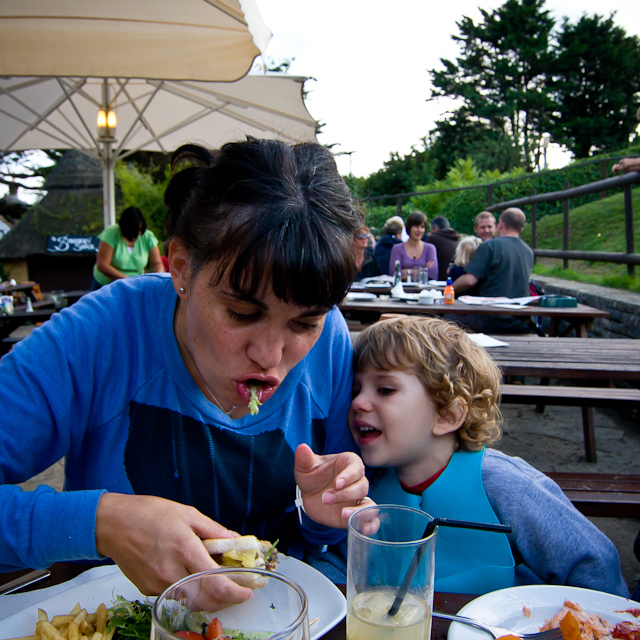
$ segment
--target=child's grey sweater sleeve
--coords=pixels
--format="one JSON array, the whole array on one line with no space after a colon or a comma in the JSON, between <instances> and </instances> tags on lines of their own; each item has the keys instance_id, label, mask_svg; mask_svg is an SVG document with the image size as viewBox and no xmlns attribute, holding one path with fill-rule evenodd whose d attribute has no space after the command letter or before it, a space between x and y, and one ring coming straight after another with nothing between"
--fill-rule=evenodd
<instances>
[{"instance_id":1,"label":"child's grey sweater sleeve","mask_svg":"<svg viewBox=\"0 0 640 640\"><path fill-rule=\"evenodd\" d=\"M510 540L517 564L521 558L522 565L517 569L517 575L522 583L533 583L536 578L542 583L583 587L628 597L629 592L621 573L618 553L612 542L584 516L576 510L556 483L521 459L507 456L497 451L488 449L483 460L483 483L490 503L500 521L513 527L514 532Z\"/></svg>"}]
</instances>

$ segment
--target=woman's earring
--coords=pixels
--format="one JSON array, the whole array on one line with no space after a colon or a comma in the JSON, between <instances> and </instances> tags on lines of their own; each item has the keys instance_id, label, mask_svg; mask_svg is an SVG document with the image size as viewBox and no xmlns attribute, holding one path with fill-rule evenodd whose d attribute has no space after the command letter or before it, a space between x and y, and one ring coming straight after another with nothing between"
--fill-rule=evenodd
<instances>
[{"instance_id":1,"label":"woman's earring","mask_svg":"<svg viewBox=\"0 0 640 640\"><path fill-rule=\"evenodd\" d=\"M185 289L184 287L180 287L179 290L180 294L184 294L185 293Z\"/></svg>"}]
</instances>

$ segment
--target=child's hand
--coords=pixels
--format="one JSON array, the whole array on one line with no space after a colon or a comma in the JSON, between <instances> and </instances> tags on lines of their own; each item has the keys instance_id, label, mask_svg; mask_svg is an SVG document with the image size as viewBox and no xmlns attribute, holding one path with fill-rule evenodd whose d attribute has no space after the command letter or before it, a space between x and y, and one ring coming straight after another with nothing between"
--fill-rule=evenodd
<instances>
[{"instance_id":1,"label":"child's hand","mask_svg":"<svg viewBox=\"0 0 640 640\"><path fill-rule=\"evenodd\" d=\"M296 481L301 491L306 514L314 520L327 526L346 529L348 517L357 509L374 504L367 496L368 488L368 481L364 474L364 464L358 455L352 452L346 452L321 456L314 453L308 445L302 444L296 449L294 473Z\"/></svg>"}]
</instances>

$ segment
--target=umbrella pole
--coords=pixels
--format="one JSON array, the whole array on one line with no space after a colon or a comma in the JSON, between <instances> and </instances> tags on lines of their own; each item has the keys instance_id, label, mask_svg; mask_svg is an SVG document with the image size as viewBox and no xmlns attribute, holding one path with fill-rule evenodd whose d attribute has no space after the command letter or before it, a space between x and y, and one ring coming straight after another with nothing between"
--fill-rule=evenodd
<instances>
[{"instance_id":1,"label":"umbrella pole","mask_svg":"<svg viewBox=\"0 0 640 640\"><path fill-rule=\"evenodd\" d=\"M110 142L103 143L105 147L101 160L103 171L103 216L105 228L115 224L115 185L114 176L115 162L111 153Z\"/></svg>"}]
</instances>

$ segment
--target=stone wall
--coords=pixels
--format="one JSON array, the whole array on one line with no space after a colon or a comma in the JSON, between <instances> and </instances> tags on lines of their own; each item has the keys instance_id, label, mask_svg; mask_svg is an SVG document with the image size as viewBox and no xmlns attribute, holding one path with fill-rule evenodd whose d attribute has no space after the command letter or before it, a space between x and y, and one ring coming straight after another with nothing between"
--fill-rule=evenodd
<instances>
[{"instance_id":1,"label":"stone wall","mask_svg":"<svg viewBox=\"0 0 640 640\"><path fill-rule=\"evenodd\" d=\"M578 302L586 305L608 311L611 315L610 319L596 319L588 336L604 338L640 338L640 294L588 284L581 283L533 274L532 278L543 285L545 293L552 294L569 295L577 298Z\"/></svg>"}]
</instances>

